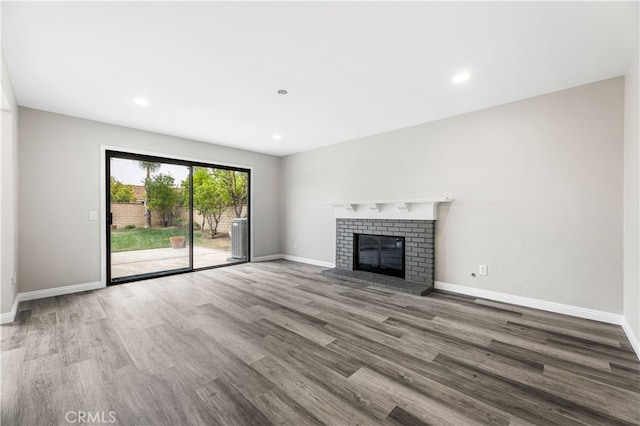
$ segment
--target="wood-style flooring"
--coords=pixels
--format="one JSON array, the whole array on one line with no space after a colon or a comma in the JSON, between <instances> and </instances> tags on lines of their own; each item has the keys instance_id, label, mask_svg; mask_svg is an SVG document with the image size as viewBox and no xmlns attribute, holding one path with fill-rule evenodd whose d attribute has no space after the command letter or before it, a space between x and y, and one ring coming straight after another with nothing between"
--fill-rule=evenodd
<instances>
[{"instance_id":1,"label":"wood-style flooring","mask_svg":"<svg viewBox=\"0 0 640 426\"><path fill-rule=\"evenodd\" d=\"M425 297L388 293L320 276L320 268L284 261L249 264L110 287L100 290L21 303L16 322L2 327L1 425L95 424L148 425L305 425L396 424L413 425L640 424L640 365L620 327L501 303L436 291Z\"/></svg>"}]
</instances>

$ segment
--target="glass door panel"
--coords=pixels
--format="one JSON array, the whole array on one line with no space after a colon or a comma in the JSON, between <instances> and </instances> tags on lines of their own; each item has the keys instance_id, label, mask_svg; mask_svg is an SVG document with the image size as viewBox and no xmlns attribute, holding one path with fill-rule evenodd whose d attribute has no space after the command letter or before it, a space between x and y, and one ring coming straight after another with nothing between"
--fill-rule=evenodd
<instances>
[{"instance_id":1,"label":"glass door panel","mask_svg":"<svg viewBox=\"0 0 640 426\"><path fill-rule=\"evenodd\" d=\"M190 220L189 198L190 188L190 167L158 161L146 161L135 159L110 157L108 161L110 173L108 186L111 218L109 231L110 261L110 278L112 282L155 274L191 268L191 244L189 228Z\"/></svg>"},{"instance_id":2,"label":"glass door panel","mask_svg":"<svg viewBox=\"0 0 640 426\"><path fill-rule=\"evenodd\" d=\"M194 268L203 268L247 261L248 257L248 222L247 218L248 186L249 179L248 172L209 167L193 167L193 202Z\"/></svg>"}]
</instances>

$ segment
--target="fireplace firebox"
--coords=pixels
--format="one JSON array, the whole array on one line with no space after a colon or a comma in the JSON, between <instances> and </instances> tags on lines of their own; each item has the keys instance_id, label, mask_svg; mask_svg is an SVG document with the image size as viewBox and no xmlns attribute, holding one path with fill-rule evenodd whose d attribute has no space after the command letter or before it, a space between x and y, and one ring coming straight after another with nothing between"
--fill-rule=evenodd
<instances>
[{"instance_id":1,"label":"fireplace firebox","mask_svg":"<svg viewBox=\"0 0 640 426\"><path fill-rule=\"evenodd\" d=\"M405 237L364 234L354 234L354 263L353 270L360 270L402 278L405 278Z\"/></svg>"}]
</instances>

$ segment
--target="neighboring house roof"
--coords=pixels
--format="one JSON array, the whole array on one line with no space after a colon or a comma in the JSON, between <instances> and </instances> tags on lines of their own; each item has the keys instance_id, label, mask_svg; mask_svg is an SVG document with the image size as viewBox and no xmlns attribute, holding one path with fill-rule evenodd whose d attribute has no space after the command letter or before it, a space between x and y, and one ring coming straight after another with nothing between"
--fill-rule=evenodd
<instances>
[{"instance_id":1,"label":"neighboring house roof","mask_svg":"<svg viewBox=\"0 0 640 426\"><path fill-rule=\"evenodd\" d=\"M135 197L138 202L143 201L145 200L145 196L146 194L144 185L131 185Z\"/></svg>"}]
</instances>

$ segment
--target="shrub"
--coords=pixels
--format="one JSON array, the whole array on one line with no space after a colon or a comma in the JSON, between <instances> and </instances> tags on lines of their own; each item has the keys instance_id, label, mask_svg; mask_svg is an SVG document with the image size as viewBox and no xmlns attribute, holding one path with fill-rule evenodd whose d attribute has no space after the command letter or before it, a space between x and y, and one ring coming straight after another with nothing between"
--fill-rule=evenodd
<instances>
[{"instance_id":1,"label":"shrub","mask_svg":"<svg viewBox=\"0 0 640 426\"><path fill-rule=\"evenodd\" d=\"M129 224L125 226L124 229L134 229L137 227L133 224Z\"/></svg>"}]
</instances>

